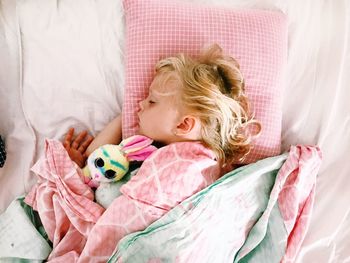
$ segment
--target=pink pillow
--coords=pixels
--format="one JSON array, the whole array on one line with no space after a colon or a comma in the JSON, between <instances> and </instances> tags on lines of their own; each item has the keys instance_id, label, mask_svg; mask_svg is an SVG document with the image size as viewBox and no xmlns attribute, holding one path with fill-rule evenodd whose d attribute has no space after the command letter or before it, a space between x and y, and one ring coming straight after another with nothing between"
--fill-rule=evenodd
<instances>
[{"instance_id":1,"label":"pink pillow","mask_svg":"<svg viewBox=\"0 0 350 263\"><path fill-rule=\"evenodd\" d=\"M286 17L280 12L274 11L247 9L230 9L206 6L183 2L166 0L123 0L126 19L126 83L123 110L123 134L124 138L135 134L137 130L137 118L138 102L147 96L149 86L154 75L154 66L159 59L182 52L192 55L197 55L203 46L216 42L228 53L238 60L244 77L246 81L246 91L251 101L256 118L262 123L262 133L255 142L255 147L243 163L250 163L263 158L280 154L281 138L281 93L284 83L284 69L286 65L287 49L287 24Z\"/></svg>"}]
</instances>

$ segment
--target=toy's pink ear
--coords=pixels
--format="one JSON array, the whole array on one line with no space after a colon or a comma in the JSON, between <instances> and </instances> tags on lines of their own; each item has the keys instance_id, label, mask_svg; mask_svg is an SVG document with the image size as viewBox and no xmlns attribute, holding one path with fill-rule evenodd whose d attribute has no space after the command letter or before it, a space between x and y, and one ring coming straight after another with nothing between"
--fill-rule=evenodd
<instances>
[{"instance_id":1,"label":"toy's pink ear","mask_svg":"<svg viewBox=\"0 0 350 263\"><path fill-rule=\"evenodd\" d=\"M151 145L153 141L153 140L147 137L139 135L135 135L128 138L124 140L120 143L121 148L124 153L129 160L143 161L144 160L157 149L157 148Z\"/></svg>"}]
</instances>

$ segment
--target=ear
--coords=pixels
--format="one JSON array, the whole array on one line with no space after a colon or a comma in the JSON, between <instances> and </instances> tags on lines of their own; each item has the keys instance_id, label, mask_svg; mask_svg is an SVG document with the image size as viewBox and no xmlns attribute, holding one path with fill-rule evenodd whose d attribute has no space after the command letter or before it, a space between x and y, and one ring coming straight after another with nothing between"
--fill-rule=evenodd
<instances>
[{"instance_id":1,"label":"ear","mask_svg":"<svg viewBox=\"0 0 350 263\"><path fill-rule=\"evenodd\" d=\"M193 116L189 115L188 115L184 117L183 117L181 121L177 126L176 129L175 134L179 136L189 135L195 130L198 125L197 122L199 122L199 120Z\"/></svg>"}]
</instances>

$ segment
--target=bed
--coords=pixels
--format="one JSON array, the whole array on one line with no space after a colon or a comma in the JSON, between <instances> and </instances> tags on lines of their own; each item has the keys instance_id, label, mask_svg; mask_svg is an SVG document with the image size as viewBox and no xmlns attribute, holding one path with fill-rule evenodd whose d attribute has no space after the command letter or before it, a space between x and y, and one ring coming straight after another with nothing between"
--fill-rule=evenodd
<instances>
[{"instance_id":1,"label":"bed","mask_svg":"<svg viewBox=\"0 0 350 263\"><path fill-rule=\"evenodd\" d=\"M0 134L6 145L7 157L4 167L0 168L0 211L3 212L14 198L28 192L37 180L30 169L44 151L45 138L62 139L69 127L74 127L78 130L86 129L95 135L121 111L124 98L125 72L125 25L122 2L109 0L89 1L46 1L30 0L22 1L0 0ZM318 145L322 151L323 161L317 178L315 200L309 228L295 262L350 262L350 220L349 215L350 181L347 177L350 172L350 108L348 103L350 78L347 70L350 66L349 28L350 4L345 0L329 2L261 1L231 1L183 0L223 8L249 8L282 11L288 18L288 56L285 75L286 85L282 92L282 115L281 152L287 151L292 144Z\"/></svg>"}]
</instances>

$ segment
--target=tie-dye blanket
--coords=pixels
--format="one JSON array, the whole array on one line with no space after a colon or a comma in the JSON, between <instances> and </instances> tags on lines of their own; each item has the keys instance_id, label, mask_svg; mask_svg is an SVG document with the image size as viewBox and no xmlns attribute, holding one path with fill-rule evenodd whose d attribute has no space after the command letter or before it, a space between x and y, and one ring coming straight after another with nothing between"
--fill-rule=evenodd
<instances>
[{"instance_id":1,"label":"tie-dye blanket","mask_svg":"<svg viewBox=\"0 0 350 263\"><path fill-rule=\"evenodd\" d=\"M76 168L62 149L60 143L55 141L47 141L46 156L32 168L39 176L38 184L27 197L26 201L38 210L44 226L53 245L53 250L48 258L50 262L106 262L109 257L109 262L278 262L293 262L306 233L313 204L314 191L317 172L321 161L321 154L317 147L293 146L288 153L236 169L216 181L217 165L213 158L212 153L195 144L191 151L191 158L180 158L187 151L180 145L165 148L166 165L159 166L160 157L155 155L142 165L143 172L133 177L123 189L123 195L114 201L106 211L92 201L92 191L82 183ZM175 159L183 160L189 168L184 170ZM182 198L178 197L178 192L183 192Z\"/></svg>"}]
</instances>

